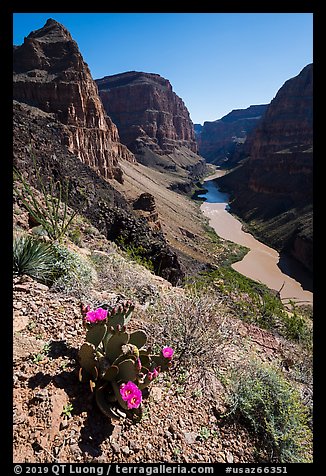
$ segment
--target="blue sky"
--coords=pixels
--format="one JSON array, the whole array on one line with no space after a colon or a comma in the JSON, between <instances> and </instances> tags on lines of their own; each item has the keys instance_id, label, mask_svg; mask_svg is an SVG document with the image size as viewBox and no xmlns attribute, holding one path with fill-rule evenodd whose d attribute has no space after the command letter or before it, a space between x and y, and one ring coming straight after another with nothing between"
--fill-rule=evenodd
<instances>
[{"instance_id":1,"label":"blue sky","mask_svg":"<svg viewBox=\"0 0 326 476\"><path fill-rule=\"evenodd\" d=\"M219 119L234 109L246 108L253 104L269 103L286 80L299 74L302 68L313 61L313 13L15 13L13 17L14 44L18 46L31 31L42 27L48 18L53 18L64 25L77 43L85 61L89 66L94 79L131 70L157 73L169 80L175 93L183 99L193 122L198 123Z\"/></svg>"}]
</instances>

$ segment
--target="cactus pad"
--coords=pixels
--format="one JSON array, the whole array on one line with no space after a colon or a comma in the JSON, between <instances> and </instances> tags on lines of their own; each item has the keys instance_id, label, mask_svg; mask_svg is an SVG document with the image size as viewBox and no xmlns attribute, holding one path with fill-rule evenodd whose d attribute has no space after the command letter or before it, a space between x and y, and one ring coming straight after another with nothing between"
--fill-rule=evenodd
<instances>
[{"instance_id":1,"label":"cactus pad","mask_svg":"<svg viewBox=\"0 0 326 476\"><path fill-rule=\"evenodd\" d=\"M138 375L138 371L136 367L135 362L131 359L127 359L123 361L118 365L119 371L119 372L117 376L117 381L120 382L135 381Z\"/></svg>"},{"instance_id":2,"label":"cactus pad","mask_svg":"<svg viewBox=\"0 0 326 476\"><path fill-rule=\"evenodd\" d=\"M145 332L141 330L137 331L136 331L131 334L130 333L129 343L134 345L137 346L138 349L140 349L146 344L147 340L147 336Z\"/></svg>"},{"instance_id":3,"label":"cactus pad","mask_svg":"<svg viewBox=\"0 0 326 476\"><path fill-rule=\"evenodd\" d=\"M108 339L105 350L106 356L109 360L110 362L114 362L117 357L122 353L122 346L128 343L129 339L129 335L125 332L117 332Z\"/></svg>"},{"instance_id":4,"label":"cactus pad","mask_svg":"<svg viewBox=\"0 0 326 476\"><path fill-rule=\"evenodd\" d=\"M96 348L98 347L104 337L107 330L107 326L104 324L95 324L97 325L91 327L87 332L86 337L86 341L93 344Z\"/></svg>"},{"instance_id":5,"label":"cactus pad","mask_svg":"<svg viewBox=\"0 0 326 476\"><path fill-rule=\"evenodd\" d=\"M98 371L99 363L98 359L96 355L95 346L89 342L85 342L81 347L79 351L78 356L81 367L87 371L92 377L92 378L96 380L98 376Z\"/></svg>"}]
</instances>

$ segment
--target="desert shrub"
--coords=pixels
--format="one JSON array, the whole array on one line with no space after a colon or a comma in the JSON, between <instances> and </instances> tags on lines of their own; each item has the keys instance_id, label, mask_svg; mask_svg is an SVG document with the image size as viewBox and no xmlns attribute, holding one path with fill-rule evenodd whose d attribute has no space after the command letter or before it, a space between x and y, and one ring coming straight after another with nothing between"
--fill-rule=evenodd
<instances>
[{"instance_id":1,"label":"desert shrub","mask_svg":"<svg viewBox=\"0 0 326 476\"><path fill-rule=\"evenodd\" d=\"M312 346L312 326L308 319L302 315L300 315L299 311L293 303L292 308L292 312L286 313L282 320L283 333L285 337L292 340L297 341L308 347Z\"/></svg>"},{"instance_id":2,"label":"desert shrub","mask_svg":"<svg viewBox=\"0 0 326 476\"><path fill-rule=\"evenodd\" d=\"M298 462L311 462L311 455L312 435L308 424L309 412L303 404L298 392L283 376L279 371L268 365L252 361L244 369L238 369L231 378L229 403L231 407L230 415L237 415L250 429L254 431L260 442L260 447L268 461L285 463Z\"/></svg>"},{"instance_id":3,"label":"desert shrub","mask_svg":"<svg viewBox=\"0 0 326 476\"><path fill-rule=\"evenodd\" d=\"M119 236L116 241L119 246L127 255L131 260L143 266L151 271L154 271L154 265L150 258L146 256L147 253L145 248L141 245L135 245L131 243L127 243L123 236Z\"/></svg>"},{"instance_id":4,"label":"desert shrub","mask_svg":"<svg viewBox=\"0 0 326 476\"><path fill-rule=\"evenodd\" d=\"M219 266L216 270L200 273L190 286L197 289L212 289L226 297L230 306L235 312L238 317L246 321L256 324L265 329L276 329L280 330L280 324L284 317L285 312L283 304L277 296L264 285L242 275L227 265L228 266Z\"/></svg>"},{"instance_id":5,"label":"desert shrub","mask_svg":"<svg viewBox=\"0 0 326 476\"><path fill-rule=\"evenodd\" d=\"M55 278L56 270L56 262L57 260L55 251L52 245L44 242L30 235L23 234L21 235L15 235L13 242L13 271L14 275L21 275L25 274L44 284L51 284Z\"/></svg>"},{"instance_id":6,"label":"desert shrub","mask_svg":"<svg viewBox=\"0 0 326 476\"><path fill-rule=\"evenodd\" d=\"M105 252L94 251L90 257L92 263L95 267L99 280L105 287L113 292L120 293L133 298L142 303L147 301L156 299L159 295L159 291L151 273L143 268L143 266L130 260L123 252L121 252L115 243L110 243L110 248Z\"/></svg>"},{"instance_id":7,"label":"desert shrub","mask_svg":"<svg viewBox=\"0 0 326 476\"><path fill-rule=\"evenodd\" d=\"M147 321L148 330L155 335L156 342L159 346L168 341L175 350L174 360L176 364L171 371L178 379L182 373L183 379L182 384L191 385L198 390L202 389L206 393L211 392L215 383L217 370L224 359L225 349L233 335L231 328L233 324L226 318L223 307L216 297L208 294L191 292L178 292L173 289L169 292L162 293L159 300L147 309L145 317Z\"/></svg>"},{"instance_id":8,"label":"desert shrub","mask_svg":"<svg viewBox=\"0 0 326 476\"><path fill-rule=\"evenodd\" d=\"M82 234L80 228L75 226L73 229L69 230L67 235L72 242L78 246L81 245L82 239Z\"/></svg>"},{"instance_id":9,"label":"desert shrub","mask_svg":"<svg viewBox=\"0 0 326 476\"><path fill-rule=\"evenodd\" d=\"M75 293L79 294L84 292L88 288L95 277L95 272L89 261L83 258L75 252L58 243L53 243L53 248L55 253L56 259L54 266L55 272L55 279L51 290L73 294Z\"/></svg>"}]
</instances>

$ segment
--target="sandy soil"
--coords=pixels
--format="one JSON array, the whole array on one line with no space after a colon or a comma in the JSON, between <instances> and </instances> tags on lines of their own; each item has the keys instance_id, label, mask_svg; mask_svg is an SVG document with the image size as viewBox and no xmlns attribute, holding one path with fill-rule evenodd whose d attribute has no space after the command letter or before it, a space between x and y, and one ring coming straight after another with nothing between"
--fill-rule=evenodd
<instances>
[{"instance_id":1,"label":"sandy soil","mask_svg":"<svg viewBox=\"0 0 326 476\"><path fill-rule=\"evenodd\" d=\"M205 247L205 237L203 231L203 219L201 213L195 203L188 197L184 195L178 194L168 188L172 183L177 181L177 177L171 173L167 171L163 173L158 170L139 164L132 164L125 162L121 162L121 166L124 174L124 184L120 186L115 181L115 186L128 200L133 201L142 193L146 192L154 195L156 207L161 225L168 242L172 247L201 262L206 263L209 261L207 254L207 247Z\"/></svg>"}]
</instances>

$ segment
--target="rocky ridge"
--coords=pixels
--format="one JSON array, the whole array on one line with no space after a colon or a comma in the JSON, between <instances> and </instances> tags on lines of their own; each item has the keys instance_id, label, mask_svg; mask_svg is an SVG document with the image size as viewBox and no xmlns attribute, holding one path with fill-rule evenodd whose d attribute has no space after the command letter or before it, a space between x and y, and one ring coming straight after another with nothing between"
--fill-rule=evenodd
<instances>
[{"instance_id":1,"label":"rocky ridge","mask_svg":"<svg viewBox=\"0 0 326 476\"><path fill-rule=\"evenodd\" d=\"M92 78L88 66L84 61L76 43L66 28L55 20L49 19L42 29L31 32L24 40L22 45L14 48L13 64L14 68L13 85L13 97L18 101L23 102L49 113L53 113L58 120L67 126L64 142L70 152L74 153L81 161L90 166L105 179L114 178L119 181L123 180L119 160L135 161L134 155L120 142L117 128L110 118L106 115L99 97L96 85Z\"/></svg>"},{"instance_id":2,"label":"rocky ridge","mask_svg":"<svg viewBox=\"0 0 326 476\"><path fill-rule=\"evenodd\" d=\"M197 125L197 132L196 136L198 145L199 152L208 162L229 167L231 162L234 165L239 159L239 154L250 132L257 127L267 108L267 105L253 105L246 109L242 109L234 110L220 119L212 122L205 121L203 126Z\"/></svg>"}]
</instances>

